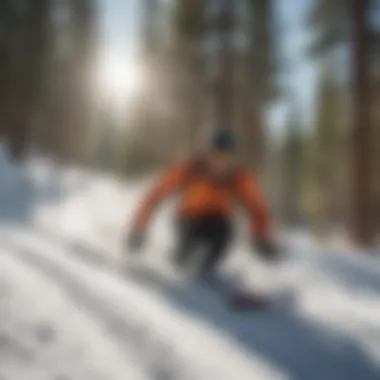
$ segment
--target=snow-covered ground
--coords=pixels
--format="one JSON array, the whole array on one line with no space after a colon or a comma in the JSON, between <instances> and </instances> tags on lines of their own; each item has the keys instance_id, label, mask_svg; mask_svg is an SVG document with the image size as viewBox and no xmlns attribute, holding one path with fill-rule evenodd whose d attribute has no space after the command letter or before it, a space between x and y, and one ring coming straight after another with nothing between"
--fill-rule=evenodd
<instances>
[{"instance_id":1,"label":"snow-covered ground","mask_svg":"<svg viewBox=\"0 0 380 380\"><path fill-rule=\"evenodd\" d=\"M172 244L169 219L170 208L163 209L155 219L148 247L141 256L129 256L122 253L120 241L123 225L132 211L141 192L141 185L121 184L117 179L83 172L74 168L58 169L46 161L32 160L25 171L14 167L0 154L0 232L1 236L0 261L0 380L7 380L149 380L249 380L253 379L342 380L380 380L380 261L376 258L350 253L324 252L314 249L304 232L292 235L289 244L292 254L286 262L271 268L251 257L242 237L236 240L233 256L224 268L225 274L244 280L244 285L270 290L287 289L290 296L288 306L250 315L236 315L229 311L221 301L204 290L175 281L166 263Z\"/></svg>"}]
</instances>

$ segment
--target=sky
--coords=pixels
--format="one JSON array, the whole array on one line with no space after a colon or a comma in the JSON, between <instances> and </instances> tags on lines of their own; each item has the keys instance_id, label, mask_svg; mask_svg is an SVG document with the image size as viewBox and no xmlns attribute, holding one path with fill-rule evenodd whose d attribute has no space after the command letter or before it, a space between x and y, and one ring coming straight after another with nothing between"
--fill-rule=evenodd
<instances>
[{"instance_id":1,"label":"sky","mask_svg":"<svg viewBox=\"0 0 380 380\"><path fill-rule=\"evenodd\" d=\"M137 43L138 29L139 11L138 0L98 0L100 5L100 35L101 49L106 52L111 51L125 51L126 54L132 55Z\"/></svg>"},{"instance_id":2,"label":"sky","mask_svg":"<svg viewBox=\"0 0 380 380\"><path fill-rule=\"evenodd\" d=\"M313 0L277 0L277 17L281 24L280 43L282 49L282 53L289 64L289 72L286 76L287 87L295 98L301 110L305 123L305 127L310 126L313 115L314 94L315 84L317 76L316 64L306 57L305 51L310 40L311 36L306 24L307 15L310 9L313 4ZM283 125L286 120L287 108L279 106L272 114L271 120L272 129L279 132L283 132Z\"/></svg>"},{"instance_id":3,"label":"sky","mask_svg":"<svg viewBox=\"0 0 380 380\"><path fill-rule=\"evenodd\" d=\"M282 53L289 64L285 78L286 82L286 89L295 97L305 121L305 128L309 125L312 118L313 93L317 74L315 66L305 55L304 51L310 36L306 25L306 16L314 0L276 0L276 15L281 24L280 43ZM137 46L139 19L139 0L100 0L101 27L100 38L102 52L123 51L126 55L133 56ZM269 114L270 128L273 133L281 135L284 131L284 126L288 109L287 104L280 104L272 109Z\"/></svg>"}]
</instances>

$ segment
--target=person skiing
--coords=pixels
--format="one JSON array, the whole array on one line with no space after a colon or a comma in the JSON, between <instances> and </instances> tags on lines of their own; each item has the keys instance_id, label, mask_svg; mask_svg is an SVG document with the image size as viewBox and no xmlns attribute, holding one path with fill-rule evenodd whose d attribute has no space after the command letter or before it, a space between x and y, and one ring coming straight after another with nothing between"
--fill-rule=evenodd
<instances>
[{"instance_id":1,"label":"person skiing","mask_svg":"<svg viewBox=\"0 0 380 380\"><path fill-rule=\"evenodd\" d=\"M248 212L253 246L256 253L268 259L275 259L279 253L271 235L271 218L265 201L253 176L245 169L237 164L237 142L233 132L229 129L219 129L214 130L209 137L206 151L172 167L160 178L146 194L133 217L131 229L127 237L127 246L129 250L134 251L141 248L145 240L147 229L153 213L162 201L176 193L181 194L175 218L178 241L175 251L174 261L180 268L185 269L200 246L205 246L202 263L199 269L201 275L212 275L227 256L232 236L232 217L235 203L239 204Z\"/></svg>"}]
</instances>

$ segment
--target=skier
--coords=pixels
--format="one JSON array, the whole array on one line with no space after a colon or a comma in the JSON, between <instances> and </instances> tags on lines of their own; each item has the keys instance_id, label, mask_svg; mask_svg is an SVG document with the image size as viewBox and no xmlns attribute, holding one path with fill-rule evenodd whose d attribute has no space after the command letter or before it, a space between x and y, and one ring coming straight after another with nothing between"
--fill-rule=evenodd
<instances>
[{"instance_id":1,"label":"skier","mask_svg":"<svg viewBox=\"0 0 380 380\"><path fill-rule=\"evenodd\" d=\"M175 251L174 261L180 268L185 269L196 252L199 246L204 245L206 249L200 269L200 275L205 276L213 275L221 262L226 258L232 235L232 216L234 203L240 203L249 215L252 237L252 241L255 252L267 259L275 259L279 253L271 237L271 223L268 209L256 182L249 172L237 164L237 143L233 132L228 129L215 129L209 137L206 151L201 155L197 155L183 163L176 165L163 175L144 198L132 220L132 226L127 239L128 249L134 251L141 248L145 240L147 228L153 212L162 201L175 193L180 193L180 200L176 218L176 227L178 242Z\"/></svg>"}]
</instances>

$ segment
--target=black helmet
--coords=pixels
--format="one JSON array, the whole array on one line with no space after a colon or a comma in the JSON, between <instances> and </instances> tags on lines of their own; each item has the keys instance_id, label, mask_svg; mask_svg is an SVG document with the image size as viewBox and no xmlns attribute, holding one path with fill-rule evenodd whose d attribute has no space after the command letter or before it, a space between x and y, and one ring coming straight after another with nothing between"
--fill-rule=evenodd
<instances>
[{"instance_id":1,"label":"black helmet","mask_svg":"<svg viewBox=\"0 0 380 380\"><path fill-rule=\"evenodd\" d=\"M233 131L229 128L223 127L214 128L209 135L208 141L208 145L209 149L214 150L230 151L234 151L237 147L237 143L235 135Z\"/></svg>"}]
</instances>

